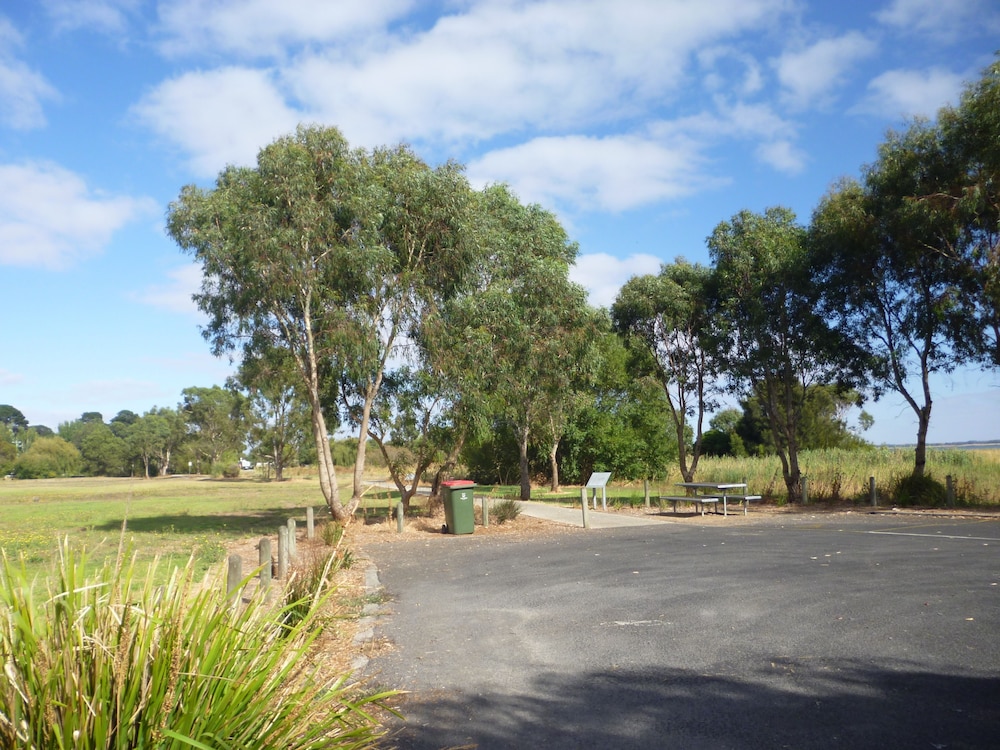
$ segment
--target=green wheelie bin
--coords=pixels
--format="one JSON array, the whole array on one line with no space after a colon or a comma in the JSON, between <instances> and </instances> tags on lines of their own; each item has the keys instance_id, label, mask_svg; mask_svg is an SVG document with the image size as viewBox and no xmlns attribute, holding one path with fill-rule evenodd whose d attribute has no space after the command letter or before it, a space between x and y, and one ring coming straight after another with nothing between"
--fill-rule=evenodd
<instances>
[{"instance_id":1,"label":"green wheelie bin","mask_svg":"<svg viewBox=\"0 0 1000 750\"><path fill-rule=\"evenodd\" d=\"M452 534L471 534L474 530L474 493L475 483L468 480L450 480L441 483L445 514L445 532Z\"/></svg>"}]
</instances>

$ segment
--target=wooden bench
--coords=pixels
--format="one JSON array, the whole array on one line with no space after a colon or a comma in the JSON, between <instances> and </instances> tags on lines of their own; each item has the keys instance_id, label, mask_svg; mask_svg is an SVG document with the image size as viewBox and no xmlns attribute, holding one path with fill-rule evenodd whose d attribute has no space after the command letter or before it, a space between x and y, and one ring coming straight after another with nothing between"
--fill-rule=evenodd
<instances>
[{"instance_id":1,"label":"wooden bench","mask_svg":"<svg viewBox=\"0 0 1000 750\"><path fill-rule=\"evenodd\" d=\"M673 512L677 514L677 506L679 502L691 503L695 505L696 510L700 510L701 515L705 516L705 505L710 504L714 505L717 513L718 502L722 498L713 496L698 496L694 495L688 496L666 496L660 495L657 499L661 505L665 501L672 503Z\"/></svg>"},{"instance_id":2,"label":"wooden bench","mask_svg":"<svg viewBox=\"0 0 1000 750\"><path fill-rule=\"evenodd\" d=\"M725 495L722 497L723 503L723 514L728 516L728 503L735 500L740 506L742 504L744 515L747 515L748 505L750 501L760 501L763 497L759 495Z\"/></svg>"}]
</instances>

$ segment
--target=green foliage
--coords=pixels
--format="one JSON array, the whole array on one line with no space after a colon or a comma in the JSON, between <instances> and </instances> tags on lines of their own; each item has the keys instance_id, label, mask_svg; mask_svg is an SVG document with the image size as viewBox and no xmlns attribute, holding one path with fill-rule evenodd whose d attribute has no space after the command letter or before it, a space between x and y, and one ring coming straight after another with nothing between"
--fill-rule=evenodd
<instances>
[{"instance_id":1,"label":"green foliage","mask_svg":"<svg viewBox=\"0 0 1000 750\"><path fill-rule=\"evenodd\" d=\"M79 473L82 463L80 452L75 446L59 437L46 437L35 440L29 449L19 456L14 464L14 474L21 479L30 479L66 477Z\"/></svg>"},{"instance_id":2,"label":"green foliage","mask_svg":"<svg viewBox=\"0 0 1000 750\"><path fill-rule=\"evenodd\" d=\"M17 451L14 444L4 439L0 439L0 476L4 476L11 472L14 466L14 463L17 457Z\"/></svg>"},{"instance_id":3,"label":"green foliage","mask_svg":"<svg viewBox=\"0 0 1000 750\"><path fill-rule=\"evenodd\" d=\"M621 290L612 308L615 327L625 338L632 352L631 371L635 376L653 376L662 386L673 428L681 473L690 481L697 467L702 448L701 439L705 414L715 408L722 387L717 370L717 358L711 355L717 320L711 313L710 269L678 259L672 264L664 264L658 276L649 275L630 279Z\"/></svg>"},{"instance_id":4,"label":"green foliage","mask_svg":"<svg viewBox=\"0 0 1000 750\"><path fill-rule=\"evenodd\" d=\"M0 582L0 658L6 666L0 678L0 746L14 750L34 748L77 748L87 750L206 747L266 747L300 749L375 747L379 735L374 721L366 712L366 705L378 705L387 695L360 695L341 678L324 679L308 667L320 597L313 597L302 618L286 623L288 609L264 606L260 600L234 606L218 581L196 584L190 567L172 572L165 586L156 586L153 571L139 579L132 564L107 565L91 577L85 574L85 560L64 545L59 565L43 589L5 556Z\"/></svg>"},{"instance_id":5,"label":"green foliage","mask_svg":"<svg viewBox=\"0 0 1000 750\"><path fill-rule=\"evenodd\" d=\"M28 421L20 410L8 404L0 404L0 422L10 429L14 431L26 430L29 425Z\"/></svg>"},{"instance_id":6,"label":"green foliage","mask_svg":"<svg viewBox=\"0 0 1000 750\"><path fill-rule=\"evenodd\" d=\"M198 456L209 464L214 465L224 460L227 455L234 458L241 454L244 446L245 404L241 395L218 386L208 387L191 387L183 390L179 410L187 426L192 446Z\"/></svg>"},{"instance_id":7,"label":"green foliage","mask_svg":"<svg viewBox=\"0 0 1000 750\"><path fill-rule=\"evenodd\" d=\"M490 517L497 523L502 525L508 521L516 520L519 516L521 511L520 505L518 501L512 498L507 498L499 501L492 505L490 509Z\"/></svg>"},{"instance_id":8,"label":"green foliage","mask_svg":"<svg viewBox=\"0 0 1000 750\"><path fill-rule=\"evenodd\" d=\"M929 473L922 476L915 476L911 474L901 478L895 482L891 490L891 502L902 507L917 506L929 507L942 506L947 502L947 493L945 485L934 479Z\"/></svg>"},{"instance_id":9,"label":"green foliage","mask_svg":"<svg viewBox=\"0 0 1000 750\"><path fill-rule=\"evenodd\" d=\"M326 546L336 546L344 535L344 526L334 521L331 521L324 524L320 530L320 537Z\"/></svg>"},{"instance_id":10,"label":"green foliage","mask_svg":"<svg viewBox=\"0 0 1000 750\"><path fill-rule=\"evenodd\" d=\"M293 626L308 619L323 599L331 592L335 574L342 567L350 567L344 564L344 556L336 554L325 555L312 554L294 564L288 582L281 593L285 607L282 617L283 625Z\"/></svg>"}]
</instances>

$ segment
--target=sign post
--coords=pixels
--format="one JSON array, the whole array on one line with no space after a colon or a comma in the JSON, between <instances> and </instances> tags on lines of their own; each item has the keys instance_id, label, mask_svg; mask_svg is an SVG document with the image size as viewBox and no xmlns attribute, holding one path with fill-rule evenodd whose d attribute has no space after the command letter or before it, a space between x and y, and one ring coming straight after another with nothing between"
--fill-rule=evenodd
<instances>
[{"instance_id":1,"label":"sign post","mask_svg":"<svg viewBox=\"0 0 1000 750\"><path fill-rule=\"evenodd\" d=\"M596 510L597 506L597 490L601 489L602 505L603 510L607 511L606 498L606 486L611 476L611 472L593 472L588 481L584 489L591 489L594 509Z\"/></svg>"}]
</instances>

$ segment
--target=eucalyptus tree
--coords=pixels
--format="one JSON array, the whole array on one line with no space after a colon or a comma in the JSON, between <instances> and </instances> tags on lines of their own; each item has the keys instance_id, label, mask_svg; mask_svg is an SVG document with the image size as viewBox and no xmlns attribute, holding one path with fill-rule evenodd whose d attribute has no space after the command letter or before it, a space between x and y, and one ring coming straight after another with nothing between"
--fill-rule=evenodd
<instances>
[{"instance_id":1,"label":"eucalyptus tree","mask_svg":"<svg viewBox=\"0 0 1000 750\"><path fill-rule=\"evenodd\" d=\"M967 87L958 106L941 110L938 117L942 148L949 171L943 185L937 185L933 191L912 197L913 200L950 210L960 226L959 245L963 258L972 269L968 298L976 301L981 335L964 343L975 345L979 359L988 366L1000 367L1000 57L984 70L980 79Z\"/></svg>"},{"instance_id":2,"label":"eucalyptus tree","mask_svg":"<svg viewBox=\"0 0 1000 750\"><path fill-rule=\"evenodd\" d=\"M712 348L714 323L709 297L711 270L678 258L673 264L663 264L659 274L634 277L623 286L612 308L615 328L624 338L632 353L631 370L638 376L653 375L663 389L678 448L678 462L684 481L693 482L702 450L704 416L716 407L721 385Z\"/></svg>"},{"instance_id":3,"label":"eucalyptus tree","mask_svg":"<svg viewBox=\"0 0 1000 750\"><path fill-rule=\"evenodd\" d=\"M442 475L453 468L473 424L458 391L443 373L432 368L403 366L388 373L373 411L368 433L381 452L405 509L409 510L412 498L428 473L435 470L431 484L432 494L437 494Z\"/></svg>"},{"instance_id":4,"label":"eucalyptus tree","mask_svg":"<svg viewBox=\"0 0 1000 750\"><path fill-rule=\"evenodd\" d=\"M813 215L810 246L821 308L847 337L875 356L871 370L876 387L899 393L912 411L917 422L913 477L923 477L926 464L926 441L933 407L932 374L949 372L977 358L984 328L975 310L979 296L969 290L976 274L961 240L962 227L949 201L941 199L955 169L942 145L940 128L920 121L901 133L891 133L880 147L878 160L865 170L864 182L844 181L823 200Z\"/></svg>"},{"instance_id":5,"label":"eucalyptus tree","mask_svg":"<svg viewBox=\"0 0 1000 750\"><path fill-rule=\"evenodd\" d=\"M178 408L187 426L188 439L197 456L214 469L224 460L235 462L244 448L245 402L240 395L219 386L206 387L190 387L182 390L182 401ZM162 425L169 426L164 419Z\"/></svg>"},{"instance_id":6,"label":"eucalyptus tree","mask_svg":"<svg viewBox=\"0 0 1000 750\"><path fill-rule=\"evenodd\" d=\"M474 266L472 282L464 294L454 300L447 312L449 322L459 334L447 357L450 367L459 369L463 381L483 398L490 412L510 424L518 439L521 499L530 499L531 483L528 451L534 433L562 399L572 398L578 369L587 365L594 336L594 316L583 289L569 281L568 270L578 251L554 216L537 205L524 205L503 185L493 185L481 192L481 223L478 228L481 251Z\"/></svg>"},{"instance_id":7,"label":"eucalyptus tree","mask_svg":"<svg viewBox=\"0 0 1000 750\"><path fill-rule=\"evenodd\" d=\"M246 393L249 452L273 468L275 480L281 481L286 467L296 460L310 434L310 418L308 402L300 397L295 386L298 381L292 360L283 349L274 349L259 354L253 359L244 359L231 386L242 389Z\"/></svg>"},{"instance_id":8,"label":"eucalyptus tree","mask_svg":"<svg viewBox=\"0 0 1000 750\"><path fill-rule=\"evenodd\" d=\"M295 364L302 391L310 407L312 436L316 444L321 491L334 519L347 521L351 513L341 503L329 442L330 434L324 409L322 367L340 351L336 336L346 327L344 277L354 274L355 212L353 207L359 191L358 164L361 157L335 129L299 129L295 135L280 139L259 151L256 168L228 167L219 176L211 191L188 185L168 210L168 231L183 250L193 255L202 269L202 288L193 298L210 320L202 332L216 355L228 354L251 359L259 352L275 348L285 349Z\"/></svg>"},{"instance_id":9,"label":"eucalyptus tree","mask_svg":"<svg viewBox=\"0 0 1000 750\"><path fill-rule=\"evenodd\" d=\"M450 162L432 169L415 156L408 147L374 149L362 162L361 176L363 187L355 220L358 245L351 276L345 289L345 310L353 334L343 339L343 348L339 354L340 394L349 421L358 428L359 444L354 470L354 498L360 501L372 412L389 366L394 362L414 362L419 359L418 344L426 319L463 288L468 267L475 253L470 226L475 222L473 195L460 165Z\"/></svg>"},{"instance_id":10,"label":"eucalyptus tree","mask_svg":"<svg viewBox=\"0 0 1000 750\"><path fill-rule=\"evenodd\" d=\"M126 432L126 442L142 462L144 475L147 480L151 475L151 466L159 456L163 455L165 445L170 439L170 425L166 418L154 412L149 412L130 424ZM166 467L158 467L160 475L166 473Z\"/></svg>"},{"instance_id":11,"label":"eucalyptus tree","mask_svg":"<svg viewBox=\"0 0 1000 750\"><path fill-rule=\"evenodd\" d=\"M733 391L746 397L757 397L782 466L789 502L801 499L800 424L806 411L813 384L851 384L856 365L855 350L833 332L813 307L804 231L788 208L768 208L762 215L745 210L717 226L707 242L714 265L713 292L719 324L719 360Z\"/></svg>"},{"instance_id":12,"label":"eucalyptus tree","mask_svg":"<svg viewBox=\"0 0 1000 750\"><path fill-rule=\"evenodd\" d=\"M432 171L405 147L368 152L351 148L336 128L300 127L295 135L281 138L260 151L255 168L229 167L220 174L213 191L187 186L170 208L167 226L173 238L203 266L203 289L194 299L210 319L204 332L216 354L233 353L250 360L263 350L284 349L294 362L303 396L309 404L322 492L335 519L347 521L361 496L366 440L360 439L354 474L354 490L350 508L340 502L327 425L338 417L330 409L328 395L336 384L350 420L365 437L372 404L380 388L385 366L405 340L428 299L452 290L463 266L462 229L470 190L459 166L450 163Z\"/></svg>"}]
</instances>

